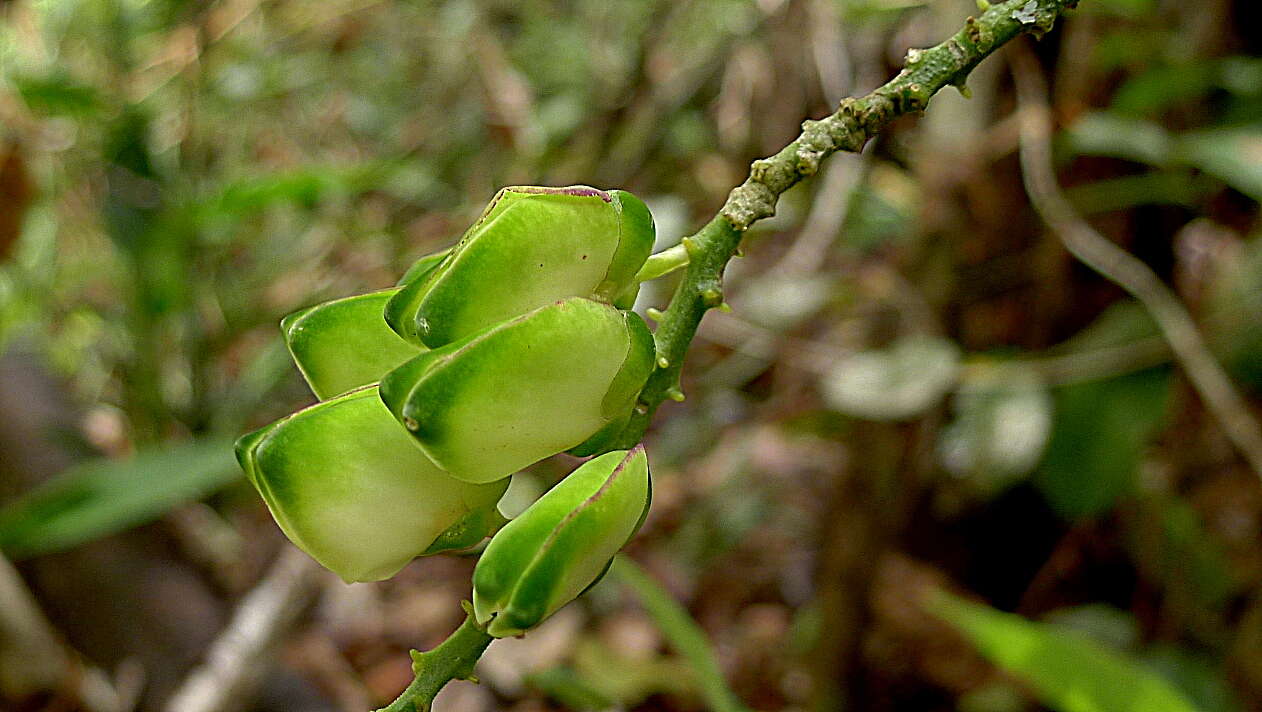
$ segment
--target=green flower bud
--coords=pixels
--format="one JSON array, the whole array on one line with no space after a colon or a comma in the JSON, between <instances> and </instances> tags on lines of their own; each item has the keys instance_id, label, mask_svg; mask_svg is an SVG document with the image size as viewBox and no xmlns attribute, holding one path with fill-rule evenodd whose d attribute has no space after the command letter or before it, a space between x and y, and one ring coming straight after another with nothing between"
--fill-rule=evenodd
<instances>
[{"instance_id":1,"label":"green flower bud","mask_svg":"<svg viewBox=\"0 0 1262 712\"><path fill-rule=\"evenodd\" d=\"M391 576L415 556L471 546L482 540L502 520L494 508L507 486L507 481L478 485L456 480L431 463L382 404L375 384L314 405L237 440L236 458L269 507L278 524L293 543L348 582L378 580Z\"/></svg>"},{"instance_id":2,"label":"green flower bud","mask_svg":"<svg viewBox=\"0 0 1262 712\"><path fill-rule=\"evenodd\" d=\"M395 288L331 301L292 313L281 321L281 328L291 355L317 398L323 399L379 381L383 374L417 355L422 349L403 340L388 327L382 317L385 304L399 291Z\"/></svg>"},{"instance_id":3,"label":"green flower bud","mask_svg":"<svg viewBox=\"0 0 1262 712\"><path fill-rule=\"evenodd\" d=\"M613 557L638 530L649 508L651 489L647 458L641 445L632 450L611 452L586 462L495 534L477 563L473 577L473 605L475 618L494 637L516 636L533 627L595 583L607 569Z\"/></svg>"},{"instance_id":4,"label":"green flower bud","mask_svg":"<svg viewBox=\"0 0 1262 712\"><path fill-rule=\"evenodd\" d=\"M388 304L384 316L392 328L405 339L434 348L462 339L492 325L568 297L577 296L621 304L635 287L634 276L649 255L655 238L651 214L641 200L623 191L602 191L582 186L563 188L514 187L502 189L478 221L469 229L444 261L424 277L410 281Z\"/></svg>"},{"instance_id":5,"label":"green flower bud","mask_svg":"<svg viewBox=\"0 0 1262 712\"><path fill-rule=\"evenodd\" d=\"M434 462L455 477L471 482L489 482L505 477L541 459L577 446L617 419L625 417L653 367L654 339L638 315L583 298L569 298L502 322L455 343L423 353L386 375L381 382L381 398Z\"/></svg>"}]
</instances>

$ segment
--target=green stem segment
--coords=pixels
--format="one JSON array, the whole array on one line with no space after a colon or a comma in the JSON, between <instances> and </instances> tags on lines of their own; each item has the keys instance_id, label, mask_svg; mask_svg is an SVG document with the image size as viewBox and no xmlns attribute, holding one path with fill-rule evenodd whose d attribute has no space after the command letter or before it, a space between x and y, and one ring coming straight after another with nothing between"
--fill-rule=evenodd
<instances>
[{"instance_id":1,"label":"green stem segment","mask_svg":"<svg viewBox=\"0 0 1262 712\"><path fill-rule=\"evenodd\" d=\"M450 680L457 679L475 681L474 666L493 639L476 624L470 613L461 626L441 644L426 652L412 651L414 680L394 702L377 712L429 712L438 693Z\"/></svg>"},{"instance_id":2,"label":"green stem segment","mask_svg":"<svg viewBox=\"0 0 1262 712\"><path fill-rule=\"evenodd\" d=\"M679 384L683 360L705 312L723 304L722 277L725 266L735 253L744 233L721 213L704 226L698 233L682 240L688 259L687 270L654 334L657 351L656 365L640 395L629 423L616 444L616 448L626 448L640 442L657 407L668 398L681 401L683 394Z\"/></svg>"},{"instance_id":3,"label":"green stem segment","mask_svg":"<svg viewBox=\"0 0 1262 712\"><path fill-rule=\"evenodd\" d=\"M635 277L635 281L641 283L659 278L688 265L690 258L684 244L678 244L650 256Z\"/></svg>"},{"instance_id":4,"label":"green stem segment","mask_svg":"<svg viewBox=\"0 0 1262 712\"><path fill-rule=\"evenodd\" d=\"M719 213L697 233L648 262L637 277L641 281L667 274L687 262L686 272L656 330L657 365L640 395L632 419L612 449L625 449L641 441L654 412L667 398L682 399L679 381L684 357L705 312L723 304L722 277L727 262L735 255L745 231L756 221L773 215L780 195L805 178L816 174L823 159L839 150L860 151L868 140L900 115L923 112L933 94L950 84L967 94L965 82L971 70L1005 43L1026 32L1041 38L1077 0L1009 0L990 5L978 18L969 17L959 33L930 49L908 51L904 69L894 78L865 97L844 99L835 113L823 119L804 121L801 136L773 156L755 161L745 182L733 190ZM416 679L395 702L380 712L422 712L428 710L435 694L451 679L470 679L475 663L492 639L468 620L444 642L427 653L414 653Z\"/></svg>"},{"instance_id":5,"label":"green stem segment","mask_svg":"<svg viewBox=\"0 0 1262 712\"><path fill-rule=\"evenodd\" d=\"M1040 37L1051 29L1059 15L1077 4L1077 0L1010 0L992 5L978 18L969 17L960 32L933 48L908 50L905 68L891 80L864 97L843 99L837 111L824 119L804 121L801 136L773 156L753 162L748 179L732 191L719 213L696 234L681 241L687 257L687 271L655 331L659 362L642 391L631 420L617 446L623 449L641 440L655 411L666 399L681 400L680 377L683 359L705 311L723 304L722 275L728 260L735 254L745 231L756 221L773 215L780 195L805 178L817 173L823 159L840 150L859 152L871 137L901 115L923 111L934 93L951 84L968 94L964 83L973 68L1002 45L1021 34L1030 33ZM683 261L676 247L652 257L640 274L646 278L671 271Z\"/></svg>"}]
</instances>

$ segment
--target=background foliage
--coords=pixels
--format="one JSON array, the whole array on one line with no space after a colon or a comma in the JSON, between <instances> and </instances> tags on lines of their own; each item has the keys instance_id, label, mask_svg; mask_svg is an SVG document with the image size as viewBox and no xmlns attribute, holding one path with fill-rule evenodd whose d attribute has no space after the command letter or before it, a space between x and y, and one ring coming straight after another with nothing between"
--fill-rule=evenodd
<instances>
[{"instance_id":1,"label":"background foliage","mask_svg":"<svg viewBox=\"0 0 1262 712\"><path fill-rule=\"evenodd\" d=\"M0 6L0 539L60 636L143 709L159 709L282 543L268 515L231 463L223 440L310 401L275 329L280 316L317 301L390 285L414 258L449 243L502 184L582 184L629 189L649 200L665 247L711 216L754 158L775 151L844 96L868 91L901 64L905 49L937 43L976 8L962 0L343 1L11 0ZM727 276L732 313L709 314L685 370L686 403L664 407L650 436L656 504L629 553L691 613L710 640L712 661L650 582L624 571L525 640L495 643L479 670L483 686L453 685L438 709L699 709L715 698L705 671L716 664L742 703L756 709L969 710L1262 709L1262 487L1200 405L1143 310L1066 254L1030 208L1020 181L1012 84L1001 52L973 74L971 101L947 91L920 118L902 120L860 156L841 155L783 199L778 217L757 225ZM1053 85L1058 172L1076 209L1174 286L1256 410L1262 389L1262 51L1258 7L1247 1L1088 0L1035 49ZM421 560L384 585L327 585L285 644L256 704L261 709L364 709L391 699L410 679L405 649L433 645L460 621L471 560ZM20 711L76 707L67 687L2 683L0 698ZM559 458L518 477L504 508L518 510L572 466ZM665 305L670 285L646 287L640 305ZM1127 708L1117 689L1149 690L1151 703ZM975 603L928 596L939 588Z\"/></svg>"}]
</instances>

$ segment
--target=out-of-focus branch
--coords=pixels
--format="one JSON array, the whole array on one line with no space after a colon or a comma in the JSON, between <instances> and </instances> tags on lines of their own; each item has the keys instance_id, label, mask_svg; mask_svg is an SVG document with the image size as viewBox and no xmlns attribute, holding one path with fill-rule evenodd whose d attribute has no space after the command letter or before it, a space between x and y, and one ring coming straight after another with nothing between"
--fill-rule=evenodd
<instances>
[{"instance_id":1,"label":"out-of-focus branch","mask_svg":"<svg viewBox=\"0 0 1262 712\"><path fill-rule=\"evenodd\" d=\"M268 669L267 662L278 643L297 621L325 573L315 562L296 548L286 547L263 579L241 602L227 627L209 648L205 662L188 676L165 706L171 712L224 712L241 708L243 700L247 700Z\"/></svg>"},{"instance_id":2,"label":"out-of-focus branch","mask_svg":"<svg viewBox=\"0 0 1262 712\"><path fill-rule=\"evenodd\" d=\"M57 688L67 664L64 651L58 643L50 625L16 571L6 558L0 558L0 599L5 602L0 608L0 691L7 696L21 697L41 690Z\"/></svg>"},{"instance_id":3,"label":"out-of-focus branch","mask_svg":"<svg viewBox=\"0 0 1262 712\"><path fill-rule=\"evenodd\" d=\"M46 690L68 689L86 709L92 712L121 712L125 706L124 701L103 673L96 669L82 666L60 642L56 634L18 573L6 558L0 556L0 637L0 692L5 696L18 698Z\"/></svg>"},{"instance_id":4,"label":"out-of-focus branch","mask_svg":"<svg viewBox=\"0 0 1262 712\"><path fill-rule=\"evenodd\" d=\"M1050 141L1052 126L1046 83L1035 58L1028 48L1018 47L1010 54L1017 87L1020 131L1020 157L1026 189L1035 208L1071 254L1137 299L1152 316L1174 355L1208 410L1219 422L1227 436L1256 473L1262 478L1262 430L1221 365L1214 359L1188 311L1169 288L1143 262L1105 238L1080 217L1060 191L1052 165Z\"/></svg>"}]
</instances>

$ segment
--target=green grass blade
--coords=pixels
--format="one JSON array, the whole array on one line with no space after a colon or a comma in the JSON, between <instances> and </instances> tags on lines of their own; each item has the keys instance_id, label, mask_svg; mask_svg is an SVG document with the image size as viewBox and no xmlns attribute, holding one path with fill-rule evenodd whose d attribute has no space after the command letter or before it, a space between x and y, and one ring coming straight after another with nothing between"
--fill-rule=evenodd
<instances>
[{"instance_id":1,"label":"green grass blade","mask_svg":"<svg viewBox=\"0 0 1262 712\"><path fill-rule=\"evenodd\" d=\"M942 593L930 600L929 609L959 629L987 659L1029 684L1041 703L1058 712L1198 712L1197 708L1165 679L1124 655L1105 649L1098 644L1075 633L1046 624L1038 623Z\"/></svg>"},{"instance_id":2,"label":"green grass blade","mask_svg":"<svg viewBox=\"0 0 1262 712\"><path fill-rule=\"evenodd\" d=\"M697 676L707 708L716 712L744 712L748 709L728 687L706 634L678 602L631 559L621 555L615 558L610 574L614 579L627 586L636 596L670 643L688 662Z\"/></svg>"},{"instance_id":3,"label":"green grass blade","mask_svg":"<svg viewBox=\"0 0 1262 712\"><path fill-rule=\"evenodd\" d=\"M233 457L232 440L225 438L204 438L144 452L126 460L96 459L71 467L32 492L0 509L0 551L11 558L18 559L60 551L152 520L175 506L207 495L241 476Z\"/></svg>"}]
</instances>

